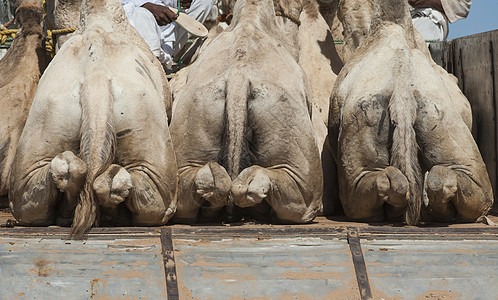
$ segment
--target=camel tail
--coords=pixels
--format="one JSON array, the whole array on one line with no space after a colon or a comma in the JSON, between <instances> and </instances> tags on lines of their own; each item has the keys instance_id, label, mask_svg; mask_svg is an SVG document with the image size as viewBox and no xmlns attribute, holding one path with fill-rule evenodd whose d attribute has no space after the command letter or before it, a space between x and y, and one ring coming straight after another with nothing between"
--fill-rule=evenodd
<instances>
[{"instance_id":1,"label":"camel tail","mask_svg":"<svg viewBox=\"0 0 498 300\"><path fill-rule=\"evenodd\" d=\"M226 123L225 144L227 147L226 153L227 159L228 173L233 181L238 175L240 171L242 162L246 153L245 133L247 122L247 113L248 97L250 90L250 83L248 78L243 74L239 73L237 74L233 74L228 80L226 89L225 118Z\"/></svg>"},{"instance_id":2,"label":"camel tail","mask_svg":"<svg viewBox=\"0 0 498 300\"><path fill-rule=\"evenodd\" d=\"M85 81L82 86L80 100L82 111L82 121L80 129L80 157L86 162L88 169L86 182L79 198L79 202L76 207L72 228L71 236L77 239L81 239L86 232L93 226L98 226L99 205L92 189L94 179L104 172L113 161L115 154L116 136L114 127L113 108L113 99L110 80L107 78L104 66L98 59L95 63L90 63L85 75Z\"/></svg>"},{"instance_id":3,"label":"camel tail","mask_svg":"<svg viewBox=\"0 0 498 300\"><path fill-rule=\"evenodd\" d=\"M412 75L410 53L405 49L399 49L398 54L397 69L393 75L395 79L393 92L389 104L389 111L392 123L394 127L393 134L393 141L391 153L391 164L399 169L407 178L409 183L408 204L405 216L405 222L409 225L415 225L419 223L420 219L420 212L422 204L421 182L422 176L418 160L418 150L414 128L417 112L417 103L414 97L411 82Z\"/></svg>"}]
</instances>

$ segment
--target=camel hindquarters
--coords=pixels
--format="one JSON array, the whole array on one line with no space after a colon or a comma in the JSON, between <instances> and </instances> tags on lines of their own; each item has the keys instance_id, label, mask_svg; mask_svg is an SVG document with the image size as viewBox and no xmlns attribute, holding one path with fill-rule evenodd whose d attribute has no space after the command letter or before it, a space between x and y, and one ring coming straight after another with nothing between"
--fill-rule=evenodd
<instances>
[{"instance_id":1,"label":"camel hindquarters","mask_svg":"<svg viewBox=\"0 0 498 300\"><path fill-rule=\"evenodd\" d=\"M79 192L75 181L80 181L76 173L80 173L80 163L67 155L63 155L64 151L69 151L76 155L79 149L79 132L81 116L81 109L77 99L70 97L64 97L64 93L59 93L60 100L41 95L35 99L19 142L13 164L10 182L9 200L13 215L23 225L47 225L54 224L57 217L68 218L72 217ZM57 166L59 170L59 175L65 178L70 189L64 191L63 197L59 197L58 187L54 178L51 168ZM58 155L61 160L53 162ZM75 176L70 176L75 167Z\"/></svg>"},{"instance_id":2,"label":"camel hindquarters","mask_svg":"<svg viewBox=\"0 0 498 300\"><path fill-rule=\"evenodd\" d=\"M162 99L144 90L143 92L128 98L126 92L123 97L115 101L114 108L116 127L117 144L115 164L109 167L109 172L102 174L106 182L113 182L109 185L99 187L118 197L122 197L125 205L130 210L133 224L139 226L153 226L165 224L174 213L176 205L176 181L177 165L167 123L167 118ZM130 181L131 186L126 194L127 181ZM114 190L114 185L123 186ZM100 201L108 200L100 197Z\"/></svg>"},{"instance_id":3,"label":"camel hindquarters","mask_svg":"<svg viewBox=\"0 0 498 300\"><path fill-rule=\"evenodd\" d=\"M351 218L361 220L383 220L386 215L388 219L401 220L406 210L408 195L408 180L400 170L390 165L390 146L392 130L390 128L390 121L388 107L390 97L378 94L359 97L359 101L347 103L343 109L343 117L338 146L339 161L344 163L338 164L339 186L340 199L346 215Z\"/></svg>"},{"instance_id":4,"label":"camel hindquarters","mask_svg":"<svg viewBox=\"0 0 498 300\"><path fill-rule=\"evenodd\" d=\"M249 148L253 162L253 166L244 169L233 182L231 191L235 204L240 207L252 207L256 210L260 210L259 203L267 203L275 213L278 222L293 223L304 223L312 221L320 208L322 198L323 180L321 168L321 163L308 110L303 95L293 95L278 87L270 86L259 87L256 83L252 94L254 99L248 99L247 131L250 135L245 138L251 141Z\"/></svg>"},{"instance_id":5,"label":"camel hindquarters","mask_svg":"<svg viewBox=\"0 0 498 300\"><path fill-rule=\"evenodd\" d=\"M225 169L220 165L222 158L221 154L224 125L224 116L225 108L224 89L217 87L217 83L209 83L207 88L200 88L196 91L183 93L176 103L175 111L170 128L175 147L178 166L178 198L177 211L172 221L183 223L195 223L200 218L206 217L210 218L219 215L223 206L227 205L231 181ZM212 89L216 90L214 96Z\"/></svg>"},{"instance_id":6,"label":"camel hindquarters","mask_svg":"<svg viewBox=\"0 0 498 300\"><path fill-rule=\"evenodd\" d=\"M427 196L429 216L435 220L448 222L454 219L460 221L474 221L479 217L486 214L493 205L493 194L486 167L469 129L466 124L458 115L450 113L452 109L444 108L444 104L436 103L437 99L432 103L426 103L418 114L416 126L417 136L421 149L423 165L428 172L424 184Z\"/></svg>"}]
</instances>

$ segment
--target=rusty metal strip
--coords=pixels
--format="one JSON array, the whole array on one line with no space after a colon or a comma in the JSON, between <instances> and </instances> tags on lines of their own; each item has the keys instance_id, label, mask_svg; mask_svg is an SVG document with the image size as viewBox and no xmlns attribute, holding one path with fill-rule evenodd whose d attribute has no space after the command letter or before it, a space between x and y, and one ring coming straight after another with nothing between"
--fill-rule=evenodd
<instances>
[{"instance_id":1,"label":"rusty metal strip","mask_svg":"<svg viewBox=\"0 0 498 300\"><path fill-rule=\"evenodd\" d=\"M354 266L359 289L362 300L371 299L372 295L367 273L367 270L361 247L358 229L353 227L348 227L347 234L347 238L351 253Z\"/></svg>"},{"instance_id":2,"label":"rusty metal strip","mask_svg":"<svg viewBox=\"0 0 498 300\"><path fill-rule=\"evenodd\" d=\"M167 295L167 300L179 300L179 294L177 278L176 265L174 255L172 236L171 228L167 227L168 228L162 228L160 237L161 241L165 276Z\"/></svg>"}]
</instances>

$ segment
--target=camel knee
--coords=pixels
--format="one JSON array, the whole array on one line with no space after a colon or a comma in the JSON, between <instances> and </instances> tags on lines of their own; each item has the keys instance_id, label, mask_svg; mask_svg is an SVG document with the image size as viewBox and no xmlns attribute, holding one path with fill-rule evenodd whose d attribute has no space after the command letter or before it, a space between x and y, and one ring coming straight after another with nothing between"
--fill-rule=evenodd
<instances>
[{"instance_id":1,"label":"camel knee","mask_svg":"<svg viewBox=\"0 0 498 300\"><path fill-rule=\"evenodd\" d=\"M166 224L167 220L166 215L168 215L167 211L164 209L147 209L149 210L136 212L133 215L133 224L136 226L158 226Z\"/></svg>"},{"instance_id":2,"label":"camel knee","mask_svg":"<svg viewBox=\"0 0 498 300\"><path fill-rule=\"evenodd\" d=\"M14 209L14 205L10 204L12 214L19 223L24 226L48 226L54 224L55 220L55 213L51 208L47 207L31 202L23 205L21 205L18 209Z\"/></svg>"}]
</instances>

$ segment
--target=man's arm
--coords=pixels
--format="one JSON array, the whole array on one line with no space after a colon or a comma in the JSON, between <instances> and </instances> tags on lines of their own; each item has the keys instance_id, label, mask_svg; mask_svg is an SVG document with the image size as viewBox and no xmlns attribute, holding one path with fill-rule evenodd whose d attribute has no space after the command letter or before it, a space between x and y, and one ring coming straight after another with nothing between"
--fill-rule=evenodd
<instances>
[{"instance_id":1,"label":"man's arm","mask_svg":"<svg viewBox=\"0 0 498 300\"><path fill-rule=\"evenodd\" d=\"M177 16L175 12L171 11L168 7L148 2L147 2L140 6L150 11L154 16L159 26L163 26L175 21L177 18Z\"/></svg>"},{"instance_id":2,"label":"man's arm","mask_svg":"<svg viewBox=\"0 0 498 300\"><path fill-rule=\"evenodd\" d=\"M432 8L437 10L444 14L446 14L445 13L441 0L408 0L409 3L412 7L417 8Z\"/></svg>"},{"instance_id":3,"label":"man's arm","mask_svg":"<svg viewBox=\"0 0 498 300\"><path fill-rule=\"evenodd\" d=\"M470 10L470 7L472 3L472 0L441 0L442 5L444 9L446 15L450 23L452 23L460 19L462 19L466 18Z\"/></svg>"}]
</instances>

